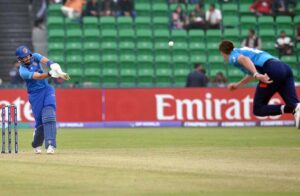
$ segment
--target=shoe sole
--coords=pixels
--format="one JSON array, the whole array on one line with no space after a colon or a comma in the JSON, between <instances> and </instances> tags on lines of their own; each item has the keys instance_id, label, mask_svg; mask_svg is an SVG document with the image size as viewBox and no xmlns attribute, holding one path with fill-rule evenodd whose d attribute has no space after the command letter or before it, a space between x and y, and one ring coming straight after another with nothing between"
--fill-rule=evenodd
<instances>
[{"instance_id":1,"label":"shoe sole","mask_svg":"<svg viewBox=\"0 0 300 196\"><path fill-rule=\"evenodd\" d=\"M54 154L54 151L47 151L47 154Z\"/></svg>"},{"instance_id":2,"label":"shoe sole","mask_svg":"<svg viewBox=\"0 0 300 196\"><path fill-rule=\"evenodd\" d=\"M41 148L37 149L35 149L33 150L35 154L41 154L42 152Z\"/></svg>"}]
</instances>

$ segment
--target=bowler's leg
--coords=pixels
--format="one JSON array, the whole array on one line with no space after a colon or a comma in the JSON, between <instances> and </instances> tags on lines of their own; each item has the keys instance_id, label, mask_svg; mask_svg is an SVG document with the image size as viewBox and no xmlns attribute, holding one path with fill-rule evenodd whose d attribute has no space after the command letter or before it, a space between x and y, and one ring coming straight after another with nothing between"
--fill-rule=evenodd
<instances>
[{"instance_id":1,"label":"bowler's leg","mask_svg":"<svg viewBox=\"0 0 300 196\"><path fill-rule=\"evenodd\" d=\"M288 66L280 61L268 61L265 65L264 63L263 71L265 74L266 72L272 81L273 79L273 83L268 84L262 83L260 82L257 86L255 95L254 100L254 106L253 113L258 116L281 115L283 112L282 108L283 106L282 104L272 105L268 105L268 103L271 98L276 92L280 92L280 91L286 84L287 78L292 75L289 66ZM291 108L289 106L285 108L287 109Z\"/></svg>"},{"instance_id":2,"label":"bowler's leg","mask_svg":"<svg viewBox=\"0 0 300 196\"><path fill-rule=\"evenodd\" d=\"M287 105L294 105L296 106L299 102L299 100L296 91L295 84L294 84L295 82L292 75L286 79L285 83L284 83L279 91L279 93Z\"/></svg>"},{"instance_id":3,"label":"bowler's leg","mask_svg":"<svg viewBox=\"0 0 300 196\"><path fill-rule=\"evenodd\" d=\"M298 129L300 129L300 107L299 100L296 93L296 90L293 77L291 73L290 78L289 76L280 90L279 93L285 102L286 104L284 107L284 113L291 113L294 115L295 119L295 124Z\"/></svg>"},{"instance_id":4,"label":"bowler's leg","mask_svg":"<svg viewBox=\"0 0 300 196\"><path fill-rule=\"evenodd\" d=\"M276 83L266 84L260 82L257 86L256 91L254 96L253 111L254 115L259 116L279 115L281 114L281 105L268 105L269 102L271 98L277 91L278 87Z\"/></svg>"}]
</instances>

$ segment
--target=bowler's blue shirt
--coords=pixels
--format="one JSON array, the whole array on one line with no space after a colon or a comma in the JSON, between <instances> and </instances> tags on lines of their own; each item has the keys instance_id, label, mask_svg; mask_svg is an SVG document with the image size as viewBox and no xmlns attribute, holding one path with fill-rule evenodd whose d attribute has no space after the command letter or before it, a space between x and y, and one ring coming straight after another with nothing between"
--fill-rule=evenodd
<instances>
[{"instance_id":1,"label":"bowler's blue shirt","mask_svg":"<svg viewBox=\"0 0 300 196\"><path fill-rule=\"evenodd\" d=\"M48 81L48 79L44 79L40 80L32 79L34 72L44 73L42 72L44 72L43 68L40 63L40 62L43 57L43 56L37 53L33 53L32 56L31 63L32 64L28 65L21 64L19 70L20 76L25 80L27 88L28 93L34 92L44 88L47 86L49 86Z\"/></svg>"},{"instance_id":2,"label":"bowler's blue shirt","mask_svg":"<svg viewBox=\"0 0 300 196\"><path fill-rule=\"evenodd\" d=\"M229 58L229 64L231 64L238 68L246 74L252 75L251 74L249 70L248 70L242 65L238 63L238 57L241 55L248 57L256 67L263 67L264 64L267 60L272 59L278 59L266 52L256 49L245 47L242 48L234 48L234 50L230 53Z\"/></svg>"}]
</instances>

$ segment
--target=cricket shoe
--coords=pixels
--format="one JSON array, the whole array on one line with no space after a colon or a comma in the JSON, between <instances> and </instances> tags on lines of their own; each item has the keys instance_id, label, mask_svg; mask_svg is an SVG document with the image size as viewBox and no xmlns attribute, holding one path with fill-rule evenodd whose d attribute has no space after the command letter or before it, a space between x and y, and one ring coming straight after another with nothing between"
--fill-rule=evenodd
<instances>
[{"instance_id":1,"label":"cricket shoe","mask_svg":"<svg viewBox=\"0 0 300 196\"><path fill-rule=\"evenodd\" d=\"M35 154L41 154L42 152L42 148L43 147L39 146L33 149Z\"/></svg>"},{"instance_id":2,"label":"cricket shoe","mask_svg":"<svg viewBox=\"0 0 300 196\"><path fill-rule=\"evenodd\" d=\"M298 103L294 111L295 123L297 129L300 129L300 103Z\"/></svg>"},{"instance_id":3,"label":"cricket shoe","mask_svg":"<svg viewBox=\"0 0 300 196\"><path fill-rule=\"evenodd\" d=\"M51 145L49 145L47 149L47 154L54 154L55 150L55 147Z\"/></svg>"}]
</instances>

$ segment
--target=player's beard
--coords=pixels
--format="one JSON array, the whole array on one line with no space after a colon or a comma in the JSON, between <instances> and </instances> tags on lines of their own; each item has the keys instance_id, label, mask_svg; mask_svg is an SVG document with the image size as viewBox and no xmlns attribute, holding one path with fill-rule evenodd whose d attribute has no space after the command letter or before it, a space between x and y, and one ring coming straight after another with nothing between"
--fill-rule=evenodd
<instances>
[{"instance_id":1,"label":"player's beard","mask_svg":"<svg viewBox=\"0 0 300 196\"><path fill-rule=\"evenodd\" d=\"M27 66L29 66L31 63L32 56L30 54L28 58L27 56L26 60L22 60L24 61L21 63L23 63Z\"/></svg>"}]
</instances>

